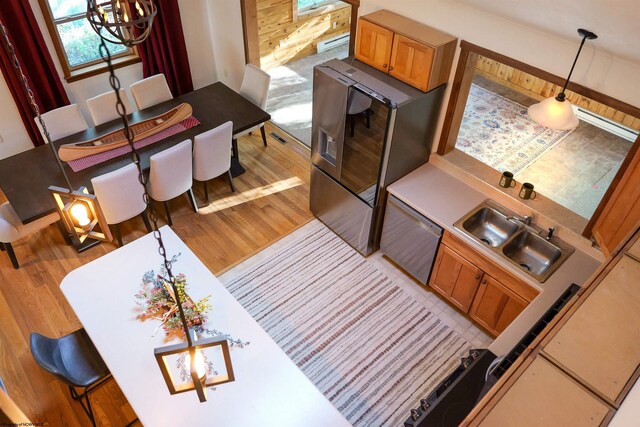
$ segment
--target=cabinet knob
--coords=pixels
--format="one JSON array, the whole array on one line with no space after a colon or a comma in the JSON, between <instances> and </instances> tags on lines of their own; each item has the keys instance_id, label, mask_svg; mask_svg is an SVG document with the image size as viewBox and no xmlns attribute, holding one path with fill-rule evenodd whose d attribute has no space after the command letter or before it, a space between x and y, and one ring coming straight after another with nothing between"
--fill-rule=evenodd
<instances>
[{"instance_id":1,"label":"cabinet knob","mask_svg":"<svg viewBox=\"0 0 640 427\"><path fill-rule=\"evenodd\" d=\"M387 68L388 65L387 64L383 64L383 68Z\"/></svg>"},{"instance_id":2,"label":"cabinet knob","mask_svg":"<svg viewBox=\"0 0 640 427\"><path fill-rule=\"evenodd\" d=\"M482 283L483 284L487 284L487 280L486 279L482 280L481 284Z\"/></svg>"},{"instance_id":3,"label":"cabinet knob","mask_svg":"<svg viewBox=\"0 0 640 427\"><path fill-rule=\"evenodd\" d=\"M390 71L393 70L393 66L389 66L389 69Z\"/></svg>"},{"instance_id":4,"label":"cabinet knob","mask_svg":"<svg viewBox=\"0 0 640 427\"><path fill-rule=\"evenodd\" d=\"M476 280L479 280L481 278L481 274L477 274L475 277Z\"/></svg>"}]
</instances>

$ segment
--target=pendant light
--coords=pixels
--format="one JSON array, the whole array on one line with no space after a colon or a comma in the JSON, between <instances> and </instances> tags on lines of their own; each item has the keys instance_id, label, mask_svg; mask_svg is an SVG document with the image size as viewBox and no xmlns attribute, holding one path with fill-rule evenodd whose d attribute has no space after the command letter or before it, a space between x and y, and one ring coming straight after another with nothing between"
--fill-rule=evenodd
<instances>
[{"instance_id":1,"label":"pendant light","mask_svg":"<svg viewBox=\"0 0 640 427\"><path fill-rule=\"evenodd\" d=\"M187 343L182 343L156 348L154 354L170 394L180 393L195 390L201 403L206 401L206 388L235 380L231 363L227 338L223 336L199 339L189 325L184 312L182 299L176 285L176 279L172 272L172 262L168 259L160 230L158 226L156 213L148 193L148 179L143 172L139 156L120 95L120 81L115 73L107 42L129 46L141 43L148 37L157 10L152 0L135 0L136 11L127 13L129 0L88 0L86 16L94 30L100 38L99 52L107 66L109 74L109 82L116 96L116 109L122 121L125 136L132 151L133 162L137 166L140 182L144 189L143 199L147 207L148 216L152 224L153 234L158 244L158 251L163 260L164 267L167 273L167 290L176 304ZM181 358L185 371L189 373L185 378L175 372L176 357ZM207 368L207 364L213 365L212 359L217 363L215 372ZM223 364L225 368L223 373L218 372ZM111 16L108 10L115 11ZM203 351L209 351L208 357Z\"/></svg>"},{"instance_id":2,"label":"pendant light","mask_svg":"<svg viewBox=\"0 0 640 427\"><path fill-rule=\"evenodd\" d=\"M543 126L554 129L561 130L570 130L576 128L579 123L578 119L574 112L571 103L566 98L565 91L581 51L586 39L592 40L597 38L597 35L590 31L583 29L578 29L578 33L582 38L578 51L568 76L561 91L557 96L548 98L538 103L531 105L528 109L528 114L534 121Z\"/></svg>"}]
</instances>

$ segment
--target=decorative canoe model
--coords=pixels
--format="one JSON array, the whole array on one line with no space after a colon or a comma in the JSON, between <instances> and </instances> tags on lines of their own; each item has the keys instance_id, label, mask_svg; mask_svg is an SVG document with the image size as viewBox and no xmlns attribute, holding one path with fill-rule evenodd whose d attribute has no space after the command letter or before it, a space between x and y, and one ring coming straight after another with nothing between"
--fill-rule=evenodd
<instances>
[{"instance_id":1,"label":"decorative canoe model","mask_svg":"<svg viewBox=\"0 0 640 427\"><path fill-rule=\"evenodd\" d=\"M124 129L117 130L92 140L76 143L65 144L61 146L58 151L60 159L67 162L82 158L121 147L128 144L128 142L125 136ZM153 118L136 123L129 126L130 132L132 132L134 142L141 140L179 123L192 115L192 108L188 103L183 103L169 111Z\"/></svg>"}]
</instances>

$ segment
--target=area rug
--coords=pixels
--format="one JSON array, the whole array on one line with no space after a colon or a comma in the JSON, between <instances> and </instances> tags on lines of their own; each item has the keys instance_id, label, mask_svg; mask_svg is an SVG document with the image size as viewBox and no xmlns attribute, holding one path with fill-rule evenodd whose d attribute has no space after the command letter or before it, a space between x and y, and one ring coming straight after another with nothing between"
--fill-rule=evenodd
<instances>
[{"instance_id":1,"label":"area rug","mask_svg":"<svg viewBox=\"0 0 640 427\"><path fill-rule=\"evenodd\" d=\"M528 117L526 107L472 83L455 147L489 166L502 172L506 170L516 174L524 169L553 147L569 134L572 130L552 130L536 123Z\"/></svg>"},{"instance_id":2,"label":"area rug","mask_svg":"<svg viewBox=\"0 0 640 427\"><path fill-rule=\"evenodd\" d=\"M354 426L402 426L410 410L456 367L470 348L469 344L441 320L414 299L318 221L314 220L270 247L219 277L234 296L315 385Z\"/></svg>"}]
</instances>

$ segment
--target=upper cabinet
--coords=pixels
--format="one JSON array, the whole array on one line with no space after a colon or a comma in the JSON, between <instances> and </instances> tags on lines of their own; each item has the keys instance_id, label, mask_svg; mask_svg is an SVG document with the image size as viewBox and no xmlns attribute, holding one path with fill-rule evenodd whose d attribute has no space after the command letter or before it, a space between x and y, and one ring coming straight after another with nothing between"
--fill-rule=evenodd
<instances>
[{"instance_id":1,"label":"upper cabinet","mask_svg":"<svg viewBox=\"0 0 640 427\"><path fill-rule=\"evenodd\" d=\"M363 16L359 19L357 35L355 58L425 92L433 89L447 82L450 73L457 42L456 38L440 31L388 11L382 10L371 14Z\"/></svg>"}]
</instances>

